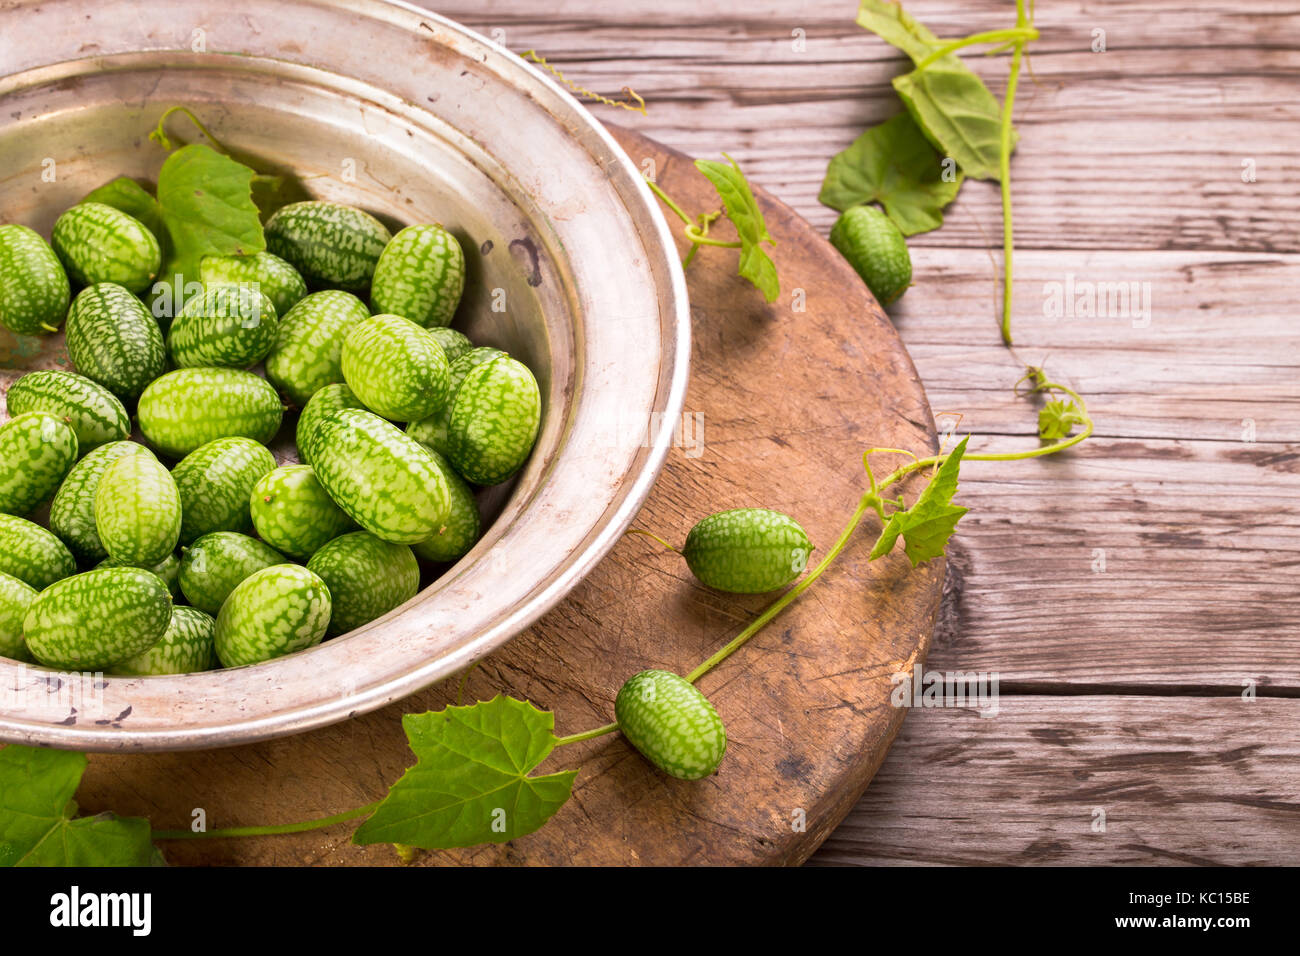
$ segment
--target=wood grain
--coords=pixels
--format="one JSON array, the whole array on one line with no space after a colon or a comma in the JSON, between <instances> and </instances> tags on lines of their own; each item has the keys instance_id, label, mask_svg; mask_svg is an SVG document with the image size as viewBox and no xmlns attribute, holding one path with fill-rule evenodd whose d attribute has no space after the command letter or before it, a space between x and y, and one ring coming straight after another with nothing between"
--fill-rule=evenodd
<instances>
[{"instance_id":1,"label":"wood grain","mask_svg":"<svg viewBox=\"0 0 1300 956\"><path fill-rule=\"evenodd\" d=\"M859 812L850 816L814 858L818 864L886 864L1005 865L1034 864L1217 865L1294 864L1300 856L1300 797L1293 783L1300 750L1294 731L1295 701L1274 699L1106 697L1055 698L1003 696L997 717L986 718L966 709L929 709L910 716ZM1017 764L1013 774L1006 763L1012 754Z\"/></svg>"},{"instance_id":2,"label":"wood grain","mask_svg":"<svg viewBox=\"0 0 1300 956\"><path fill-rule=\"evenodd\" d=\"M891 676L923 662L939 605L943 561L913 571L902 552L868 563L874 519L815 587L735 656L700 682L728 726L729 750L719 773L698 784L672 780L654 769L617 737L600 738L554 755L542 770L583 765L572 800L546 828L510 844L425 855L421 863L596 864L793 863L805 860L852 806L878 767L906 712L890 704ZM671 458L637 524L681 543L696 519L722 508L762 505L795 514L824 555L866 489L859 456L870 445L932 450L936 438L923 391L893 328L842 258L789 209L761 196L786 292L771 306L737 276L734 250L707 249L687 273L694 319L693 374L685 414L703 425ZM722 596L695 583L681 558L640 537L627 538L557 609L467 676L464 699L488 699L504 691L556 712L561 735L610 721L614 695L627 676L650 666L686 672L728 640L771 601L771 596ZM454 682L370 715L299 737L246 747L179 755L94 755L78 801L85 807L148 816L160 829L186 825L200 807L210 828L326 816L377 799L411 762L399 717L456 701ZM353 847L346 827L289 837L169 843L167 858L181 864L396 864L391 847ZM688 159L629 132L618 133L631 155L653 158L659 183L686 208L706 212L717 197ZM793 306L793 289L806 289L806 309Z\"/></svg>"},{"instance_id":3,"label":"wood grain","mask_svg":"<svg viewBox=\"0 0 1300 956\"><path fill-rule=\"evenodd\" d=\"M1106 712L1109 692L1153 693L1152 708L1172 707L1170 693L1238 694L1245 678L1270 695L1265 721L1300 726L1298 607L1300 576L1300 341L1293 305L1299 272L1300 105L1292 94L1300 67L1300 8L1281 0L1240 6L1188 0L1063 1L1037 5L1042 39L1033 45L1016 112L1023 141L1013 161L1017 253L1016 356L1001 346L997 332L1000 211L994 185L967 181L941 230L911 239L916 284L890 311L920 371L940 426L957 422L983 448L1004 450L1033 443L1033 411L1010 394L1021 361L1041 363L1084 393L1097 417L1098 438L1068 458L1033 467L988 464L964 468L961 495L972 511L962 523L955 562L961 573L931 657L936 667L1000 668L1006 687L1032 690L1043 724L1087 735ZM697 156L730 152L749 174L825 233L836 214L815 201L828 159L863 130L900 109L888 81L906 67L901 55L853 24L853 0L729 4L708 0L627 0L605 5L559 0L542 12L520 0L442 4L437 9L522 50L535 48L582 85L614 97L629 84L649 101L646 117L596 105L595 112ZM886 849L897 840L912 846L911 862L948 860L943 841L983 842L988 858L1094 862L1132 858L1114 842L1069 842L1042 852L986 820L1005 809L1031 831L1062 779L1035 773L1038 795L1021 793L1027 771L1056 752L1012 735L961 735L948 713L926 711L908 719L906 739L939 753L960 738L983 773L985 817L962 816L956 793L927 801L930 767L900 746L851 818L855 842L827 846L837 861L898 859ZM1152 828L1149 858L1218 859L1218 845L1235 840L1243 849L1232 860L1294 861L1294 844L1253 845L1261 831L1234 775L1224 771L1202 782L1236 812L1219 830ZM1123 316L1051 320L1043 312L1046 283L1082 280L1151 282L1152 322L1139 329ZM1011 24L1008 0L908 0L907 9L944 37ZM975 54L966 60L1000 94L1007 63ZM917 812L900 819L882 801L887 773L896 803L914 800ZM1292 794L1300 785L1300 767L1281 767ZM1169 767L1150 766L1152 787L1174 774ZM1107 52L1091 52L1096 29L1105 30ZM1256 180L1243 182L1243 160L1254 162ZM1237 711L1210 709L1227 723Z\"/></svg>"}]
</instances>

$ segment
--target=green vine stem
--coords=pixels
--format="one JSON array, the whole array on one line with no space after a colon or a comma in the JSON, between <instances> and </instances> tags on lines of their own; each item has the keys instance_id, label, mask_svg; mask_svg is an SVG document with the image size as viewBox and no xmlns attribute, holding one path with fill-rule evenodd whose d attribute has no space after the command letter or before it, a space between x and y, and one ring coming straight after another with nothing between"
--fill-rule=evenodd
<instances>
[{"instance_id":1,"label":"green vine stem","mask_svg":"<svg viewBox=\"0 0 1300 956\"><path fill-rule=\"evenodd\" d=\"M167 109L162 115L157 126L149 135L149 139L167 150L174 148L170 138L166 135L165 128L168 118L177 113L181 113L190 120L203 136L207 138L218 152L229 153L220 142L206 127L193 111L184 106L174 106Z\"/></svg>"},{"instance_id":2,"label":"green vine stem","mask_svg":"<svg viewBox=\"0 0 1300 956\"><path fill-rule=\"evenodd\" d=\"M916 63L916 70L922 70L948 55L969 46L988 43L997 43L1005 46L1028 42L1039 38L1038 30L1019 21L1015 29L1003 29L979 33L957 40L949 41Z\"/></svg>"},{"instance_id":3,"label":"green vine stem","mask_svg":"<svg viewBox=\"0 0 1300 956\"><path fill-rule=\"evenodd\" d=\"M1003 307L1001 330L1003 341L1008 346L1012 345L1011 321L1013 297L1013 230L1010 167L1013 111L1021 63L1027 39L1020 39L1014 45L1008 82L1001 115L999 169L1003 223L1004 258ZM1030 20L1026 12L1024 0L1017 0L1017 28L1023 29L1029 26Z\"/></svg>"}]
</instances>

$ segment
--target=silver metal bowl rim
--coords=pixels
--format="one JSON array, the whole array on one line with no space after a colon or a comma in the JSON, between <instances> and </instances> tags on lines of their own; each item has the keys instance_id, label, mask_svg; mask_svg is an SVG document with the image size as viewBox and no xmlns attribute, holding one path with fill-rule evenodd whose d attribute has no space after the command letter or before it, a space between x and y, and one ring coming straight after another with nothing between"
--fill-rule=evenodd
<instances>
[{"instance_id":1,"label":"silver metal bowl rim","mask_svg":"<svg viewBox=\"0 0 1300 956\"><path fill-rule=\"evenodd\" d=\"M364 5L400 8L421 19L434 22L497 55L503 74L508 68L550 97L555 116L567 111L574 121L574 132L584 144L593 141L605 147L633 185L633 195L620 192L638 232L647 237L647 253L664 255L669 287L660 289L659 299L666 315L671 315L675 339L664 342L663 361L673 364L662 420L650 430L645 465L628 485L626 494L585 548L573 553L543 588L464 646L363 691L268 716L194 728L180 726L163 730L95 729L16 719L0 714L0 741L94 751L154 751L198 749L243 744L304 732L380 708L438 682L496 650L556 606L612 550L640 510L664 466L686 398L689 376L691 322L686 283L672 232L639 169L599 120L557 81L496 42L452 20L401 0L365 0ZM0 674L26 666L2 662ZM322 6L339 6L324 0Z\"/></svg>"}]
</instances>

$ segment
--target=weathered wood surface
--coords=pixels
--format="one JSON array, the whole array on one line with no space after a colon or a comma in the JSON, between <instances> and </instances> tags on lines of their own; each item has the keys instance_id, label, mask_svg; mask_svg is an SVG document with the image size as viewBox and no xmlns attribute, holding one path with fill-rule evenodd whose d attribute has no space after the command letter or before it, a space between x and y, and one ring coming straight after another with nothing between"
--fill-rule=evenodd
<instances>
[{"instance_id":1,"label":"weathered wood surface","mask_svg":"<svg viewBox=\"0 0 1300 956\"><path fill-rule=\"evenodd\" d=\"M648 864L802 862L849 810L875 772L906 713L890 704L891 676L924 660L939 605L943 561L913 571L901 552L868 564L874 518L815 588L700 684L727 723L730 745L720 773L698 784L675 781L656 771L616 736L579 744L555 754L542 770L583 765L572 799L542 831L507 845L423 856L421 863ZM936 439L921 386L894 330L844 261L789 208L764 201L786 293L772 306L735 275L736 252L710 248L688 273L694 323L693 374L685 411L691 422L637 524L680 542L698 517L728 507L767 506L797 515L823 555L853 511L865 485L859 455L870 444L928 450ZM614 695L627 676L650 666L685 672L713 653L770 602L770 596L723 596L695 584L681 557L639 537L628 537L558 609L471 672L463 699L488 699L504 691L556 712L561 735L609 722ZM186 754L94 756L79 798L83 808L147 816L160 828L187 825L197 807L213 828L326 816L373 801L411 764L399 716L455 702L458 687L451 682L376 713L295 738L233 749ZM168 859L179 864L396 864L391 848L351 846L349 826L288 837L167 844ZM706 212L717 197L687 159L626 131L619 134L633 157L654 160L659 183L688 209ZM806 289L806 311L792 310L791 289Z\"/></svg>"},{"instance_id":2,"label":"weathered wood surface","mask_svg":"<svg viewBox=\"0 0 1300 956\"><path fill-rule=\"evenodd\" d=\"M1300 7L1276 0L1246 6L1172 0L1099 4L1065 0L1037 5L1040 31L1018 101L1022 145L1013 163L1017 249L1016 353L1083 391L1098 419L1098 438L1065 461L967 467L961 493L972 510L959 534L962 588L930 658L936 668L998 669L1005 695L1028 689L1043 726L1084 736L1129 715L1153 738L1174 731L1179 712L1222 726L1183 748L1192 755L1249 728L1226 701L1159 696L1141 713L1088 693L1236 694L1249 678L1271 699L1250 718L1293 739L1300 713L1300 330L1295 321L1295 289L1300 286L1300 105L1293 94L1300 69ZM865 128L899 110L888 80L904 68L901 56L853 24L853 0L732 4L709 0L626 0L602 5L560 0L541 9L520 0L435 5L520 52L534 47L578 83L612 97L629 84L650 102L646 117L596 105L595 112L697 156L730 152L758 182L825 231L836 214L815 202L826 161ZM1035 848L1034 832L1052 830L1053 798L1068 783L1041 766L1059 754L993 719L966 735L949 712L923 711L908 719L904 742L823 856L836 861L954 861L945 844L985 848L963 860L1119 862L1135 855L1112 838ZM942 230L911 239L917 283L890 312L919 369L940 425L957 417L982 448L1008 449L1032 442L1033 413L1010 393L1020 370L996 332L999 200L993 185L967 181ZM1231 769L1207 775L1198 786L1234 811L1213 826L1189 810L1185 826L1153 826L1145 838L1149 860L1295 861L1300 838L1294 803L1300 769L1293 760L1272 763L1291 805L1265 810ZM1043 313L1048 284L1075 280L1150 282L1151 322L1120 315L1051 319ZM1010 0L910 0L908 9L944 37L1011 24ZM1109 770L1131 808L1181 780L1174 760ZM956 788L934 797L926 787L951 770L928 761L959 745L970 757L949 765L978 795L983 815L966 814ZM967 60L1000 94L1007 62L975 54ZM1106 53L1091 52L1097 29L1105 31ZM1243 161L1253 161L1256 182L1243 182Z\"/></svg>"},{"instance_id":3,"label":"weathered wood surface","mask_svg":"<svg viewBox=\"0 0 1300 956\"><path fill-rule=\"evenodd\" d=\"M1245 865L1298 863L1296 828L1300 797L1294 783L1300 748L1294 729L1296 701L1264 698L1048 697L1003 695L997 717L982 717L972 710L936 709L909 717L867 797L814 858L817 863L988 865L1029 864Z\"/></svg>"}]
</instances>

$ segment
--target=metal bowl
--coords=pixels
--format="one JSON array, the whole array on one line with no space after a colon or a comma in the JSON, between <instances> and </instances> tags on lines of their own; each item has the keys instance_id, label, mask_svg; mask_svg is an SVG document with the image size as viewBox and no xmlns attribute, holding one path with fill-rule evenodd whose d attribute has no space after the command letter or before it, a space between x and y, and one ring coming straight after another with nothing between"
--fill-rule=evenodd
<instances>
[{"instance_id":1,"label":"metal bowl","mask_svg":"<svg viewBox=\"0 0 1300 956\"><path fill-rule=\"evenodd\" d=\"M545 75L483 37L412 6L373 0L17 0L0 12L0 220L27 223L47 235L57 215L93 188L119 175L154 178L163 156L146 136L168 105L188 105L240 156L296 174L311 195L360 205L393 223L441 221L459 237L469 262L467 293L455 324L478 342L508 349L535 370L545 398L541 435L530 462L513 483L484 504L495 518L475 549L407 604L363 629L265 664L177 677L125 678L67 674L0 662L0 740L94 750L169 750L227 745L299 732L382 706L452 674L499 647L557 603L610 549L643 503L664 461L684 399L689 351L689 311L672 237L636 167L588 112ZM0 382L6 385L26 369L67 364L59 339L19 339L0 331Z\"/></svg>"}]
</instances>

